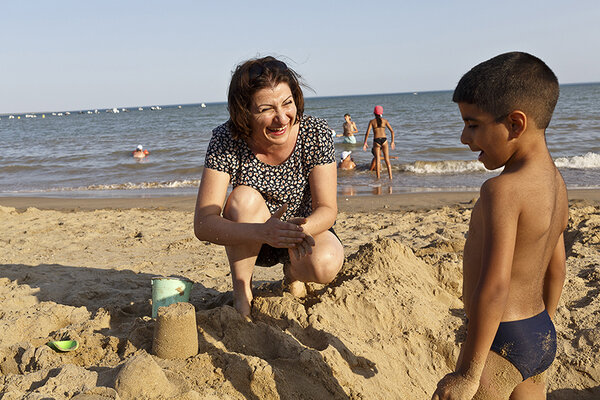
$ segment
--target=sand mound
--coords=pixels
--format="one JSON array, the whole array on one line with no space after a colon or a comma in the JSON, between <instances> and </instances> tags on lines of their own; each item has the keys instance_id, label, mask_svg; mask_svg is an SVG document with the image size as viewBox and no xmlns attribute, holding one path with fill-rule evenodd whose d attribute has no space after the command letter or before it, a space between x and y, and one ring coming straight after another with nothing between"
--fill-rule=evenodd
<instances>
[{"instance_id":1,"label":"sand mound","mask_svg":"<svg viewBox=\"0 0 600 400\"><path fill-rule=\"evenodd\" d=\"M192 214L146 211L144 225L129 229L127 223L141 218L138 210L63 213L30 209L24 212L1 208L2 224L12 227L0 244L0 398L5 399L208 399L429 399L438 380L453 367L464 332L460 291L462 250L470 209L457 207L421 212L340 215L337 232L347 245L348 257L341 273L329 286L310 285L309 295L301 300L281 291L279 268L257 269L255 283L257 287L252 313L254 322L246 322L230 305L230 280L222 248L189 240L190 231L172 228L174 222ZM590 205L572 208L570 225L566 233L568 276L556 319L560 354L549 372L549 399L594 399L600 395L600 223L600 207ZM150 279L156 275L183 275L195 281L190 302L195 306L199 340L199 354L185 359L165 360L151 354L155 321L150 318ZM77 339L81 345L77 351L57 353L45 345L48 340ZM38 263L31 263L33 243L39 245ZM374 228L359 238L360 226L370 224ZM62 247L79 249L72 253L60 251ZM145 262L134 259L146 251ZM124 229L107 229L118 222ZM182 264L185 257L202 257ZM100 230L104 230L103 241L98 240Z\"/></svg>"}]
</instances>

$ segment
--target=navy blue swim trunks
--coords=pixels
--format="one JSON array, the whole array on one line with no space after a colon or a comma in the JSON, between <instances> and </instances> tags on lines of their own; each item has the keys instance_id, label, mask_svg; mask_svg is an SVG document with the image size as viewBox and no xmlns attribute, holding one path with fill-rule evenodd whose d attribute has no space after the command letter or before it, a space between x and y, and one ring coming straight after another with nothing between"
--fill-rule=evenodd
<instances>
[{"instance_id":1,"label":"navy blue swim trunks","mask_svg":"<svg viewBox=\"0 0 600 400\"><path fill-rule=\"evenodd\" d=\"M556 354L557 344L555 327L546 310L537 315L520 321L501 322L491 348L495 352L513 364L520 372L524 380L544 372L552 363Z\"/></svg>"},{"instance_id":2,"label":"navy blue swim trunks","mask_svg":"<svg viewBox=\"0 0 600 400\"><path fill-rule=\"evenodd\" d=\"M265 267L270 267L275 265L279 263L285 264L290 262L289 254L287 248L276 248L271 246L267 244L263 244L259 252L255 265ZM327 229L334 234L337 239L341 241L337 235L332 227Z\"/></svg>"}]
</instances>

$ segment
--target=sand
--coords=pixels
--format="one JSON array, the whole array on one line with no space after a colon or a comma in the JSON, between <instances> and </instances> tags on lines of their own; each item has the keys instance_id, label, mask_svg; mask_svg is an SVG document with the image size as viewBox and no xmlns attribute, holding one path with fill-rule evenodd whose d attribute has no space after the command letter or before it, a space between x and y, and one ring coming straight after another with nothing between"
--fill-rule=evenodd
<instances>
[{"instance_id":1,"label":"sand","mask_svg":"<svg viewBox=\"0 0 600 400\"><path fill-rule=\"evenodd\" d=\"M422 194L339 198L340 213L335 228L345 246L346 262L337 279L329 285L310 285L308 296L301 300L281 291L282 266L255 269L254 323L242 319L232 307L230 273L224 249L193 237L193 197L149 199L86 199L0 198L0 399L10 399L296 399L429 399L438 380L453 368L465 331L460 297L462 249L475 193ZM549 399L600 399L600 196L598 191L571 191L570 222L566 232L567 276L556 319L559 341L557 358L549 371ZM199 339L199 353L186 359L163 359L151 354L155 323L151 316L151 278L155 276L182 276L194 281L190 302L195 308ZM49 340L76 339L81 344L76 351L57 353L44 344Z\"/></svg>"}]
</instances>

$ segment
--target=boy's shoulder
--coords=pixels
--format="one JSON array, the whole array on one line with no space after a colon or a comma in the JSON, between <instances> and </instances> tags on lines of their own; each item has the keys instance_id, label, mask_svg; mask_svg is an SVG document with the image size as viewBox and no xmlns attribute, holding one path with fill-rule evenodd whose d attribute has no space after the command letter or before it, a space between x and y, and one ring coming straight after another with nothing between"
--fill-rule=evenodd
<instances>
[{"instance_id":1,"label":"boy's shoulder","mask_svg":"<svg viewBox=\"0 0 600 400\"><path fill-rule=\"evenodd\" d=\"M485 181L480 188L480 201L482 207L492 213L499 213L505 218L517 216L525 210L534 211L557 204L568 203L565 184L559 172L555 169L554 173L533 174L520 171L509 173L503 173Z\"/></svg>"},{"instance_id":2,"label":"boy's shoulder","mask_svg":"<svg viewBox=\"0 0 600 400\"><path fill-rule=\"evenodd\" d=\"M523 184L516 176L506 176L502 174L489 179L483 183L480 189L480 196L478 202L478 209L491 221L516 221L524 205L522 192L521 189Z\"/></svg>"},{"instance_id":3,"label":"boy's shoulder","mask_svg":"<svg viewBox=\"0 0 600 400\"><path fill-rule=\"evenodd\" d=\"M510 175L505 175L501 174L485 181L480 188L480 195L493 198L499 200L503 200L506 196L511 197L518 193L521 183L519 178L516 174Z\"/></svg>"}]
</instances>

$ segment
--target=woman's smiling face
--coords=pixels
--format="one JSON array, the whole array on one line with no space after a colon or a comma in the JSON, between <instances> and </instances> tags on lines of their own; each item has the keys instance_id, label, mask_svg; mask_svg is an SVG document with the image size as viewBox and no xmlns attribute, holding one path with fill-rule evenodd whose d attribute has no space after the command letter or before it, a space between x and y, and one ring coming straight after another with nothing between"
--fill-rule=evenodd
<instances>
[{"instance_id":1,"label":"woman's smiling face","mask_svg":"<svg viewBox=\"0 0 600 400\"><path fill-rule=\"evenodd\" d=\"M291 130L296 120L297 110L291 90L287 83L279 83L278 86L260 89L253 95L250 110L252 116L250 124L252 130L251 137L256 144L262 147L268 147L272 145L282 145L286 143L290 135Z\"/></svg>"}]
</instances>

